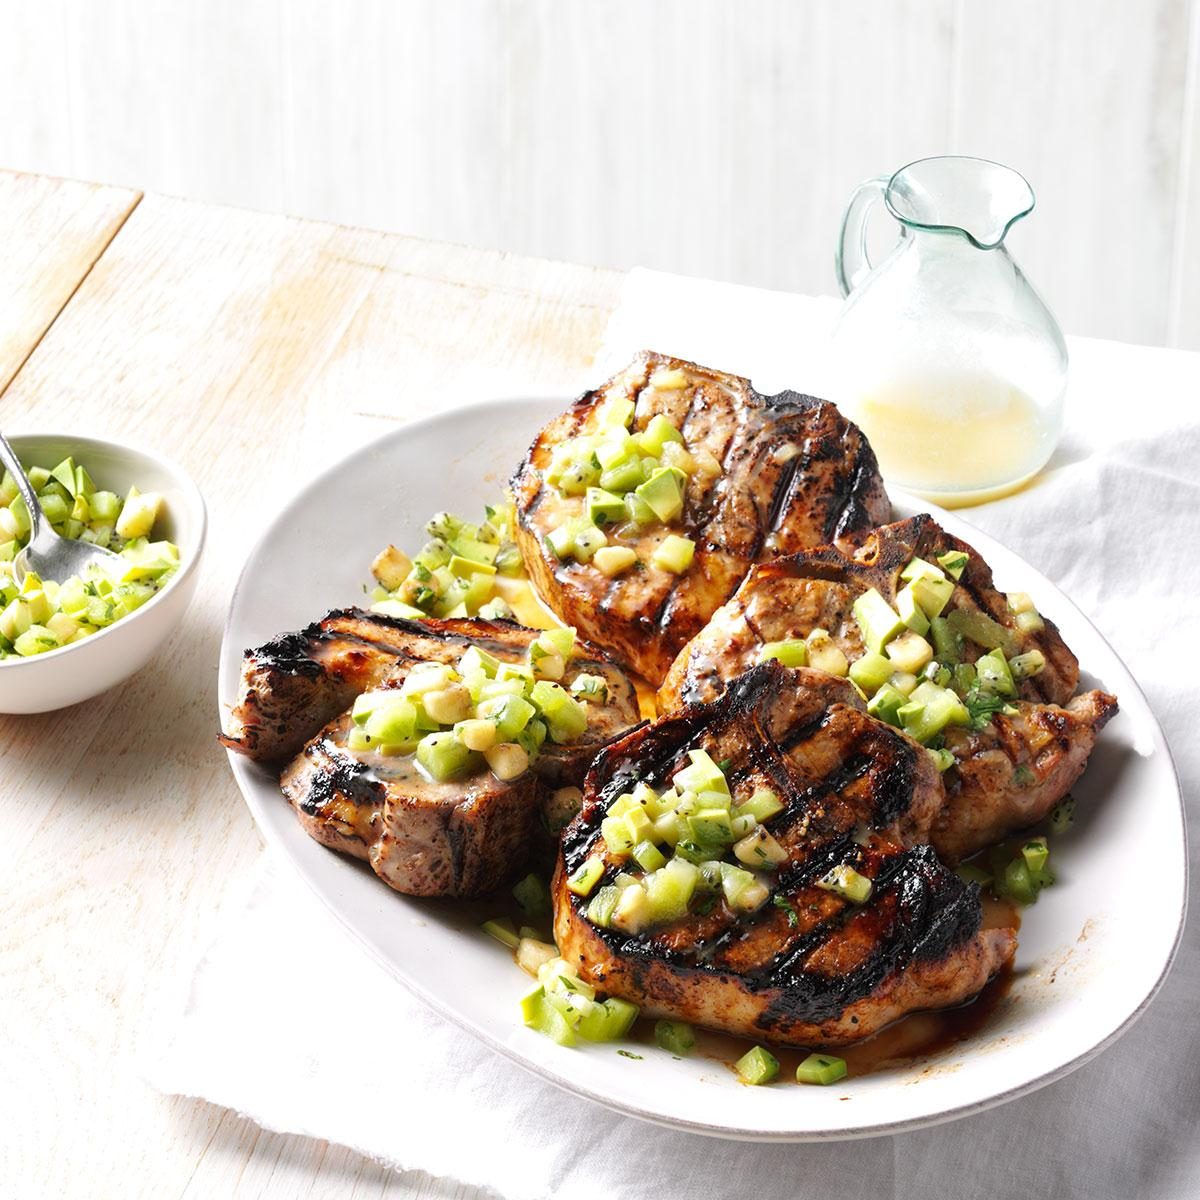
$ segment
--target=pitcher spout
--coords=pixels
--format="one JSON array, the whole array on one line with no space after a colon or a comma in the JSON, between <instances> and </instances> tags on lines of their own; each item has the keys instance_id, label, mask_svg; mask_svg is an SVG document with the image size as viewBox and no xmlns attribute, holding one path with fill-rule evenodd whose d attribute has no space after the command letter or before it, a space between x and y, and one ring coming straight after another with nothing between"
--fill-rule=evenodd
<instances>
[{"instance_id":1,"label":"pitcher spout","mask_svg":"<svg viewBox=\"0 0 1200 1200\"><path fill-rule=\"evenodd\" d=\"M890 179L885 190L885 204L894 217L909 229L961 235L981 251L1001 247L1010 228L1034 209L1035 197L1029 182L1016 170L988 160L963 156L944 156L918 160L900 169Z\"/></svg>"}]
</instances>

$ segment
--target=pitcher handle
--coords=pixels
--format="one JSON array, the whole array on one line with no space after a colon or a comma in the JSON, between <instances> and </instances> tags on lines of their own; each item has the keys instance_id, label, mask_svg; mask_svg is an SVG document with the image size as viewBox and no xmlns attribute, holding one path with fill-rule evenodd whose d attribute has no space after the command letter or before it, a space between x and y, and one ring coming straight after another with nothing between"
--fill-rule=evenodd
<instances>
[{"instance_id":1,"label":"pitcher handle","mask_svg":"<svg viewBox=\"0 0 1200 1200\"><path fill-rule=\"evenodd\" d=\"M835 258L836 275L843 297L847 296L862 282L872 269L866 246L867 221L874 205L883 199L890 177L882 176L864 181L856 188L844 213Z\"/></svg>"}]
</instances>

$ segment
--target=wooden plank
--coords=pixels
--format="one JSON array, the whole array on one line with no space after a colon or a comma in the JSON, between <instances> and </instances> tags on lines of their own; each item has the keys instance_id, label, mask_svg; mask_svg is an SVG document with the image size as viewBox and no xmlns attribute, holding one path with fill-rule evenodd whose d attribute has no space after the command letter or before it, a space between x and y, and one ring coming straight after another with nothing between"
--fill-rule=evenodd
<instances>
[{"instance_id":1,"label":"wooden plank","mask_svg":"<svg viewBox=\"0 0 1200 1200\"><path fill-rule=\"evenodd\" d=\"M9 382L138 202L140 193L121 189L0 171L0 220L4 229L0 241L0 393ZM10 409L0 403L0 412L11 432Z\"/></svg>"},{"instance_id":2,"label":"wooden plank","mask_svg":"<svg viewBox=\"0 0 1200 1200\"><path fill-rule=\"evenodd\" d=\"M393 1176L347 1152L306 1140L273 1135L208 1104L156 1097L129 1070L162 979L177 975L259 853L259 841L214 739L216 658L228 596L259 525L303 475L326 464L336 449L397 421L437 410L453 399L505 391L572 392L583 385L619 285L618 274L146 196L9 388L4 404L17 417L36 412L39 425L136 439L172 454L194 475L210 503L210 540L197 601L161 658L120 689L67 713L0 721L0 774L6 785L0 816L0 951L6 965L0 1024L20 1031L0 1093L0 1158L5 1159L5 1189L17 1195L129 1195L131 1181L146 1195L279 1195L330 1195L443 1195L446 1187L418 1176Z\"/></svg>"},{"instance_id":3,"label":"wooden plank","mask_svg":"<svg viewBox=\"0 0 1200 1200\"><path fill-rule=\"evenodd\" d=\"M1005 5L959 3L954 150L1004 162L1026 172L1038 196L1038 210L1013 230L1010 241L1015 256L1068 331L1162 345L1168 332L1183 91L1188 49L1188 11L1176 0L1155 0L1132 6L1120 0L1065 0L1050 5L1036 0L1017 0Z\"/></svg>"}]
</instances>

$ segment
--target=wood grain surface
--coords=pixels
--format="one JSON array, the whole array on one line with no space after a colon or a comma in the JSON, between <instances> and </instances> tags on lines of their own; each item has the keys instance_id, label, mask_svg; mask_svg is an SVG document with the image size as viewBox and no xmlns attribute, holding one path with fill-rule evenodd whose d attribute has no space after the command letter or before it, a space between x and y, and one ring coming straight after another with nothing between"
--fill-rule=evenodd
<instances>
[{"instance_id":1,"label":"wood grain surface","mask_svg":"<svg viewBox=\"0 0 1200 1200\"><path fill-rule=\"evenodd\" d=\"M616 273L146 196L104 250L104 223L92 255L76 253L76 276L46 253L6 246L5 279L47 310L45 280L57 278L65 305L0 398L5 428L67 429L144 442L182 461L210 504L209 540L196 602L161 657L126 684L91 702L54 715L0 719L0 1063L0 1193L7 1197L476 1195L421 1176L393 1174L339 1147L265 1132L227 1110L187 1099L163 1099L139 1081L134 1064L163 983L192 959L259 853L259 839L215 741L217 652L230 588L263 518L274 513L297 482L341 451L394 423L496 392L572 392L582 387L621 280ZM28 241L81 198L109 200L115 224L133 202L128 194L0 177L0 220L9 232L23 221ZM25 359L15 341L3 362Z\"/></svg>"}]
</instances>

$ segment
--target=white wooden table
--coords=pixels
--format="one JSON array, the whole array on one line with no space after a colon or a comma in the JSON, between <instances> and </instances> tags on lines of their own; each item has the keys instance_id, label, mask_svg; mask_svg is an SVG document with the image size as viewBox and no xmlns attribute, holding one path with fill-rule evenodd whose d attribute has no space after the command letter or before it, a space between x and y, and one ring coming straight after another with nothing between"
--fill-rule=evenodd
<instances>
[{"instance_id":1,"label":"white wooden table","mask_svg":"<svg viewBox=\"0 0 1200 1200\"><path fill-rule=\"evenodd\" d=\"M0 1194L6 1198L477 1195L418 1175L396 1175L336 1145L267 1133L227 1109L154 1094L135 1074L135 1055L162 980L186 962L257 857L261 843L215 742L217 652L228 596L261 517L275 511L297 479L371 433L476 392L580 389L621 283L617 273L213 207L112 188L0 173L0 425L7 433L47 429L99 434L158 446L184 463L206 495L212 524L197 600L161 659L106 696L61 713L0 720Z\"/></svg>"}]
</instances>

